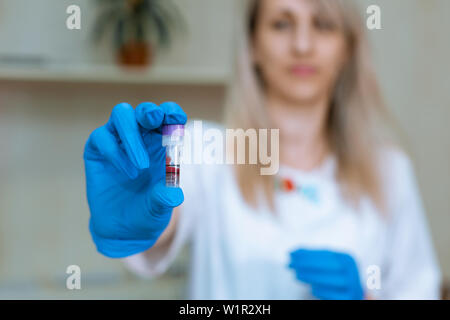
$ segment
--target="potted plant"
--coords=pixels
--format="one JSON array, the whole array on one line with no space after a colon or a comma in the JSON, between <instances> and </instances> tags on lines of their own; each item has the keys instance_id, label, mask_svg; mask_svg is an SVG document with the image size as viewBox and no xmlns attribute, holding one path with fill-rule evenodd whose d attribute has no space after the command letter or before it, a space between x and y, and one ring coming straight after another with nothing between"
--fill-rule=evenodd
<instances>
[{"instance_id":1,"label":"potted plant","mask_svg":"<svg viewBox=\"0 0 450 320\"><path fill-rule=\"evenodd\" d=\"M130 66L147 66L152 63L156 49L170 46L172 38L172 32L180 28L183 23L182 17L176 7L171 0L98 0L100 7L100 13L95 23L93 36L96 43L105 35L108 30L112 32L118 62L123 65Z\"/></svg>"}]
</instances>

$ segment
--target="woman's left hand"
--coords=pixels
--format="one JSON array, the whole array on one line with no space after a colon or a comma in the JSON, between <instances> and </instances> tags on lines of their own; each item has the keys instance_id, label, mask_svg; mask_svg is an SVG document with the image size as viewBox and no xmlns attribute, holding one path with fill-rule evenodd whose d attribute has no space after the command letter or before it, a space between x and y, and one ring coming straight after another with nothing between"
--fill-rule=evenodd
<instances>
[{"instance_id":1,"label":"woman's left hand","mask_svg":"<svg viewBox=\"0 0 450 320\"><path fill-rule=\"evenodd\" d=\"M291 261L289 267L295 270L297 279L310 285L314 296L320 299L329 300L363 300L364 294L355 260L348 254L324 250L314 250L298 249L290 253Z\"/></svg>"}]
</instances>

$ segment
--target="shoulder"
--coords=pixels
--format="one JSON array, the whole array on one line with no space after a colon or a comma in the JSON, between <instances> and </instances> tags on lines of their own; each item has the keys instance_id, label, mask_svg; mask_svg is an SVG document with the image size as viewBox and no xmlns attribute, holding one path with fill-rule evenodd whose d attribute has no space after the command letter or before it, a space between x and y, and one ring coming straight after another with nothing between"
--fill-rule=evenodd
<instances>
[{"instance_id":1,"label":"shoulder","mask_svg":"<svg viewBox=\"0 0 450 320\"><path fill-rule=\"evenodd\" d=\"M384 178L389 180L392 182L393 179L398 180L399 182L403 180L403 178L407 178L414 174L414 166L411 159L406 152L399 148L392 146L384 147L378 154L378 163L380 167L381 173Z\"/></svg>"},{"instance_id":2,"label":"shoulder","mask_svg":"<svg viewBox=\"0 0 450 320\"><path fill-rule=\"evenodd\" d=\"M406 152L398 148L391 147L385 149L379 153L379 158L381 182L381 186L386 199L387 209L395 216L404 214L411 217L416 210L422 211L422 202L416 176L413 162Z\"/></svg>"}]
</instances>

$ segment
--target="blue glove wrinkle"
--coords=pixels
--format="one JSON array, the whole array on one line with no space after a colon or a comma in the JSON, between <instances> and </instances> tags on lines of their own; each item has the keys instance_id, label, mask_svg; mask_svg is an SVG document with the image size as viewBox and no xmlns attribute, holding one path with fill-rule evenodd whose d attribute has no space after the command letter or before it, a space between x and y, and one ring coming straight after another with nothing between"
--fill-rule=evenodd
<instances>
[{"instance_id":1,"label":"blue glove wrinkle","mask_svg":"<svg viewBox=\"0 0 450 320\"><path fill-rule=\"evenodd\" d=\"M146 250L153 246L156 241L155 239L147 240L130 240L124 241L121 239L110 239L99 236L92 230L91 224L89 224L89 228L93 241L95 244L98 252L110 258L123 258Z\"/></svg>"},{"instance_id":2,"label":"blue glove wrinkle","mask_svg":"<svg viewBox=\"0 0 450 320\"><path fill-rule=\"evenodd\" d=\"M165 114L164 120L163 123L166 124L185 124L187 121L187 116L184 112L179 105L173 102L166 102L160 105L160 107L164 110Z\"/></svg>"},{"instance_id":3,"label":"blue glove wrinkle","mask_svg":"<svg viewBox=\"0 0 450 320\"><path fill-rule=\"evenodd\" d=\"M84 160L101 160L103 156L118 169L132 179L136 178L139 172L126 156L125 152L120 148L114 135L103 126L94 131L89 138L85 149ZM93 158L92 155L96 155Z\"/></svg>"},{"instance_id":4,"label":"blue glove wrinkle","mask_svg":"<svg viewBox=\"0 0 450 320\"><path fill-rule=\"evenodd\" d=\"M178 206L183 202L184 198L183 194L180 188L169 188L165 187L162 183L158 183L158 184L154 186L147 198L148 199L147 204L148 212L156 219L160 219L164 215L172 211L172 208Z\"/></svg>"},{"instance_id":5,"label":"blue glove wrinkle","mask_svg":"<svg viewBox=\"0 0 450 320\"><path fill-rule=\"evenodd\" d=\"M296 274L298 279L304 282L313 284L333 287L338 288L345 288L347 285L347 278L343 277L341 272L335 272L323 270L317 271L312 270L308 269L296 269Z\"/></svg>"},{"instance_id":6,"label":"blue glove wrinkle","mask_svg":"<svg viewBox=\"0 0 450 320\"><path fill-rule=\"evenodd\" d=\"M347 288L331 288L327 286L315 285L311 287L311 293L317 298L323 300L342 300L346 299L342 297L348 296L347 295Z\"/></svg>"},{"instance_id":7,"label":"blue glove wrinkle","mask_svg":"<svg viewBox=\"0 0 450 320\"><path fill-rule=\"evenodd\" d=\"M338 271L342 270L342 264L338 261L336 253L331 251L325 250L315 250L303 249L299 249L290 253L291 257L291 262L295 267L302 268L322 269Z\"/></svg>"},{"instance_id":8,"label":"blue glove wrinkle","mask_svg":"<svg viewBox=\"0 0 450 320\"><path fill-rule=\"evenodd\" d=\"M128 156L137 169L143 169L148 168L149 164L148 155L141 137L136 117L135 112L131 105L122 102L113 109L108 126L110 128L114 128L119 136L122 142Z\"/></svg>"},{"instance_id":9,"label":"blue glove wrinkle","mask_svg":"<svg viewBox=\"0 0 450 320\"><path fill-rule=\"evenodd\" d=\"M139 105L136 109L136 117L137 121L141 126L147 130L153 130L158 128L162 125L164 118L164 110L153 103L148 102L144 102Z\"/></svg>"}]
</instances>

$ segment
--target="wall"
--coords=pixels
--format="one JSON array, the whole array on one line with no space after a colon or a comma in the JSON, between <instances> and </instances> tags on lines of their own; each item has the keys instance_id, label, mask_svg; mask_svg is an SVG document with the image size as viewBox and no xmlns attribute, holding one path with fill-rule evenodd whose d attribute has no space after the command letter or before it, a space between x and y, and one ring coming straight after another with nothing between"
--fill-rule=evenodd
<instances>
[{"instance_id":1,"label":"wall","mask_svg":"<svg viewBox=\"0 0 450 320\"><path fill-rule=\"evenodd\" d=\"M450 55L450 43L448 39L448 30L450 30L450 21L446 15L450 10L450 1L440 0L400 0L392 1L386 0L370 1L363 0L362 4L378 3L382 10L383 29L370 32L373 45L375 61L381 85L390 108L406 137L409 149L412 155L434 242L437 248L443 273L450 278L450 235L448 231L450 224L450 129L447 123L450 119L450 93L448 89L450 66L448 59Z\"/></svg>"}]
</instances>

